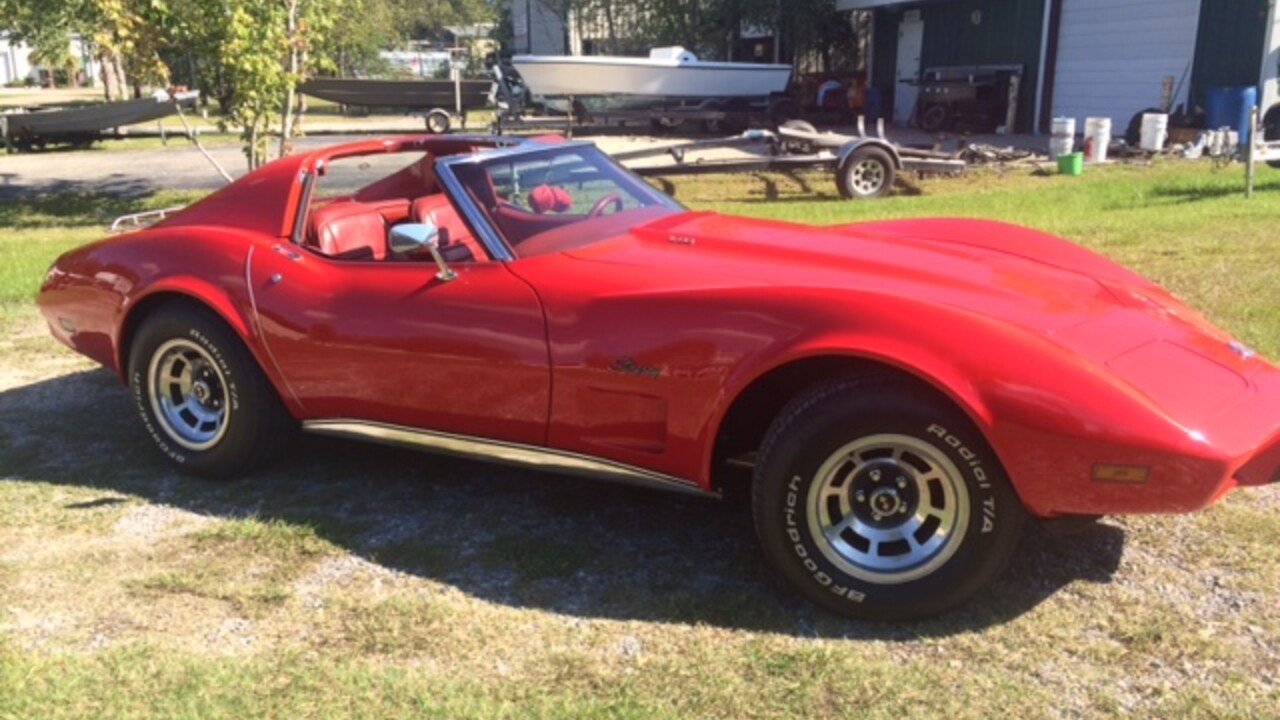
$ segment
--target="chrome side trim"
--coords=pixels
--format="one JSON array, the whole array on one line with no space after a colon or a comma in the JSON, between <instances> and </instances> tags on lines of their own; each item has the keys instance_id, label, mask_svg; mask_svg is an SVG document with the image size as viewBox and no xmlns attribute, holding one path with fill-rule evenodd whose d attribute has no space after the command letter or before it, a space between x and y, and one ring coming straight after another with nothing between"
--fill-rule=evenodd
<instances>
[{"instance_id":1,"label":"chrome side trim","mask_svg":"<svg viewBox=\"0 0 1280 720\"><path fill-rule=\"evenodd\" d=\"M300 179L302 186L290 239L294 245L301 245L303 240L316 174L304 170Z\"/></svg>"},{"instance_id":2,"label":"chrome side trim","mask_svg":"<svg viewBox=\"0 0 1280 720\"><path fill-rule=\"evenodd\" d=\"M349 419L303 421L302 426L305 431L322 435L361 440L414 449L423 449L489 461L531 467L539 470L589 476L641 486L702 496L718 497L716 493L708 492L692 481L608 460L565 451L376 422Z\"/></svg>"}]
</instances>

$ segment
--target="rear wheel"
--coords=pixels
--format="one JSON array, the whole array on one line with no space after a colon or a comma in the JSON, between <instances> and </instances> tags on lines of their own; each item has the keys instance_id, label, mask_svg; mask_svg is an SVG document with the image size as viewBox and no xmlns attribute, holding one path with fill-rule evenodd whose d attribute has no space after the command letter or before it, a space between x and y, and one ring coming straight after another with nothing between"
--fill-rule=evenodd
<instances>
[{"instance_id":1,"label":"rear wheel","mask_svg":"<svg viewBox=\"0 0 1280 720\"><path fill-rule=\"evenodd\" d=\"M845 379L819 386L794 400L771 426L763 445L752 486L756 529L770 564L791 585L817 603L846 615L869 619L905 619L937 614L966 600L1000 573L1017 544L1025 514L994 455L966 417L950 406L890 379Z\"/></svg>"},{"instance_id":2,"label":"rear wheel","mask_svg":"<svg viewBox=\"0 0 1280 720\"><path fill-rule=\"evenodd\" d=\"M248 471L276 454L289 440L295 425L271 385L239 338L213 313L193 305L175 304L159 308L146 318L136 333L129 356L129 381L135 403L147 432L165 456L184 470L202 476L226 478Z\"/></svg>"}]
</instances>

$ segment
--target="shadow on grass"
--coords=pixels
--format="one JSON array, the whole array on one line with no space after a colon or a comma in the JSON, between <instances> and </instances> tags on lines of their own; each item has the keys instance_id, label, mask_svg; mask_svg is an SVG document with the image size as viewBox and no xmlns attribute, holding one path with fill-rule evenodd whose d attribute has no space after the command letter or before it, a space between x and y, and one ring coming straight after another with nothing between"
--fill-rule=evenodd
<instances>
[{"instance_id":1,"label":"shadow on grass","mask_svg":"<svg viewBox=\"0 0 1280 720\"><path fill-rule=\"evenodd\" d=\"M1124 539L1122 530L1102 524L1063 540L1031 528L1006 576L965 607L941 618L915 623L880 624L851 622L821 611L768 579L754 538L747 507L336 440L305 438L276 466L234 483L212 483L176 475L154 451L137 421L127 394L113 375L101 370L66 375L0 393L0 442L7 476L22 481L100 489L103 495L65 508L92 508L132 496L220 518L252 517L310 526L316 534L354 554L396 570L448 584L485 601L579 616L677 623L696 623L793 635L898 640L950 635L1002 624L1027 612L1072 581L1107 582L1118 566Z\"/></svg>"},{"instance_id":2,"label":"shadow on grass","mask_svg":"<svg viewBox=\"0 0 1280 720\"><path fill-rule=\"evenodd\" d=\"M104 219L147 209L148 201L156 195L156 189L149 180L126 174L115 174L91 181L51 180L35 183L24 183L13 173L0 173L0 219L0 227L15 229L58 227L80 227L101 225Z\"/></svg>"},{"instance_id":3,"label":"shadow on grass","mask_svg":"<svg viewBox=\"0 0 1280 720\"><path fill-rule=\"evenodd\" d=\"M1154 188L1151 193L1152 197L1162 202L1152 204L1177 204L1199 202L1234 197L1244 197L1246 188L1243 167L1229 169L1224 172L1234 172L1238 174L1239 184L1212 186L1183 186L1165 185ZM1254 186L1255 193L1264 193L1280 191L1280 173L1270 172L1265 166L1258 168L1258 173Z\"/></svg>"}]
</instances>

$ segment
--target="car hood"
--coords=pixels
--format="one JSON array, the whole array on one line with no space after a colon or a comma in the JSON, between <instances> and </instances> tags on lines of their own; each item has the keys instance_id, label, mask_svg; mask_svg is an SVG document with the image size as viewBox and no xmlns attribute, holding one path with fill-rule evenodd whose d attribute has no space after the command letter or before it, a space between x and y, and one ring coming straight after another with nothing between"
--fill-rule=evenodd
<instances>
[{"instance_id":1,"label":"car hood","mask_svg":"<svg viewBox=\"0 0 1280 720\"><path fill-rule=\"evenodd\" d=\"M1095 253L1041 232L1002 223L956 219L890 221L821 228L700 213L671 216L633 229L625 236L574 250L569 255L590 262L644 265L692 289L755 287L773 297L790 294L821 298L827 303L853 302L853 293L879 310L921 305L938 307L940 322L963 316L973 322L1000 323L1079 354L1092 364L1122 378L1177 416L1188 417L1224 409L1267 364L1159 287ZM1149 372L1152 366L1177 368L1178 372ZM850 307L853 318L872 306Z\"/></svg>"},{"instance_id":2,"label":"car hood","mask_svg":"<svg viewBox=\"0 0 1280 720\"><path fill-rule=\"evenodd\" d=\"M970 220L916 220L823 227L753 220L707 213L690 213L667 217L632 229L628 235L571 251L567 254L584 261L648 266L659 272L689 276L690 282L717 286L764 285L781 289L825 288L896 297L916 302L948 306L998 318L1038 332L1053 332L1102 314L1125 302L1128 287L1152 287L1145 280L1093 253L1048 235L1010 225Z\"/></svg>"}]
</instances>

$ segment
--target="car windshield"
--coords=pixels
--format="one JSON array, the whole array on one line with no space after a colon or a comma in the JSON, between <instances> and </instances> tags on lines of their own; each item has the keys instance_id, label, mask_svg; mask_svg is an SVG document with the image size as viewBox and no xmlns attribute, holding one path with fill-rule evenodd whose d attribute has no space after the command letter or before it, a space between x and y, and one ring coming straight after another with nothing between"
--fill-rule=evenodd
<instances>
[{"instance_id":1,"label":"car windshield","mask_svg":"<svg viewBox=\"0 0 1280 720\"><path fill-rule=\"evenodd\" d=\"M516 257L529 257L567 250L616 235L637 224L683 210L678 204L620 167L592 145L571 145L505 154L449 164L468 196Z\"/></svg>"}]
</instances>

